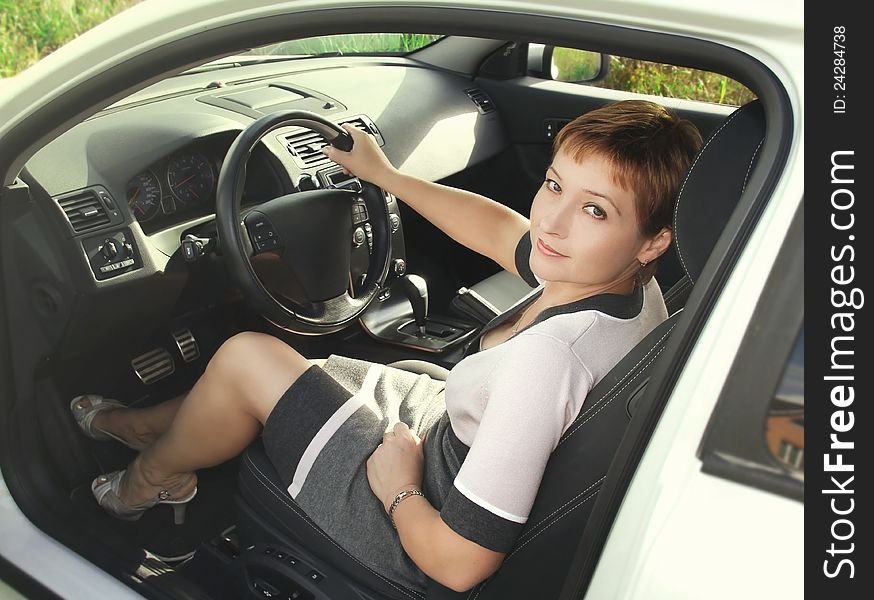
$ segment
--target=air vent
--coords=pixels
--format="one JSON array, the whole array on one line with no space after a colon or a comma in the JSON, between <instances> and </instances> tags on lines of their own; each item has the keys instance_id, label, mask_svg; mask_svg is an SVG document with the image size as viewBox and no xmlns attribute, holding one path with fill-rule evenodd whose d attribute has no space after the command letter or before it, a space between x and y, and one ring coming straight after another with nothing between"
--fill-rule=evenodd
<instances>
[{"instance_id":1,"label":"air vent","mask_svg":"<svg viewBox=\"0 0 874 600\"><path fill-rule=\"evenodd\" d=\"M309 168L323 166L333 162L320 152L327 143L324 137L314 131L303 128L296 128L295 132L283 138L289 151L303 167ZM381 146L384 142L373 124L363 117L359 116L338 121L339 125L349 123L361 130L371 134L375 136Z\"/></svg>"},{"instance_id":2,"label":"air vent","mask_svg":"<svg viewBox=\"0 0 874 600\"><path fill-rule=\"evenodd\" d=\"M94 190L84 190L57 200L76 234L92 230L110 224L110 218Z\"/></svg>"},{"instance_id":3,"label":"air vent","mask_svg":"<svg viewBox=\"0 0 874 600\"><path fill-rule=\"evenodd\" d=\"M486 114L495 110L495 107L492 101L484 91L478 88L472 88L464 91L468 96L476 105L481 114Z\"/></svg>"}]
</instances>

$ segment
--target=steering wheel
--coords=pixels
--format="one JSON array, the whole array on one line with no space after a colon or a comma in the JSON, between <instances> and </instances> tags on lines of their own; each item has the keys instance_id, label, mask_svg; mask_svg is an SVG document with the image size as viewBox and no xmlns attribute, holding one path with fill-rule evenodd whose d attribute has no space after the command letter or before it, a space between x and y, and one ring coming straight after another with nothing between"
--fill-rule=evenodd
<instances>
[{"instance_id":1,"label":"steering wheel","mask_svg":"<svg viewBox=\"0 0 874 600\"><path fill-rule=\"evenodd\" d=\"M296 192L273 199L256 206L241 218L241 200L247 160L258 142L269 133L281 127L302 126L317 132L339 150L350 151L353 145L352 137L337 125L310 111L293 110L272 113L258 119L245 128L231 145L218 176L216 207L219 247L233 278L253 307L274 324L289 331L306 334L326 334L340 330L357 318L376 297L388 274L391 251L389 213L382 190L363 181L361 192L331 188ZM353 213L363 200L366 214L372 232L372 245L365 279L356 297L350 294L350 269L354 229L364 223L353 223ZM281 301L265 287L253 267L252 258L263 253L283 262L297 280L296 295Z\"/></svg>"}]
</instances>

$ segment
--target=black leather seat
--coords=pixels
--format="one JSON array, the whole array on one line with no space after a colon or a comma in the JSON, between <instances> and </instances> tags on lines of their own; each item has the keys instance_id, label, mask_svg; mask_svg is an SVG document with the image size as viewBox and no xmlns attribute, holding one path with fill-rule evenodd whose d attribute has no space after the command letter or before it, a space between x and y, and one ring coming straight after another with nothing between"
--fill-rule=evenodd
<instances>
[{"instance_id":1,"label":"black leather seat","mask_svg":"<svg viewBox=\"0 0 874 600\"><path fill-rule=\"evenodd\" d=\"M612 458L633 415L635 402L648 382L649 375L679 317L675 313L632 350L589 394L578 417L563 435L548 464L528 522L498 573L469 592L458 594L434 583L426 592L429 599L467 598L485 600L557 597L598 492L603 484ZM422 594L404 588L376 574L340 549L299 510L284 489L259 443L246 450L240 474L240 519L238 528L242 541L256 545L249 553L263 552L264 544L272 544L304 557L309 568L322 569L325 578L313 597L419 599ZM733 112L707 142L696 159L679 194L674 222L675 248L689 288L695 282L731 214L751 172L764 134L764 113L758 101ZM247 569L243 555L242 578L251 582L254 567Z\"/></svg>"}]
</instances>

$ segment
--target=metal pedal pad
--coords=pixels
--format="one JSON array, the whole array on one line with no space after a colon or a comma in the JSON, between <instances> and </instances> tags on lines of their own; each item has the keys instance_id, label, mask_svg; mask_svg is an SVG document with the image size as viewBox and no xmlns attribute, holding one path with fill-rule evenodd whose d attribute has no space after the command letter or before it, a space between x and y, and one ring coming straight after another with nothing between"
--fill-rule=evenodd
<instances>
[{"instance_id":1,"label":"metal pedal pad","mask_svg":"<svg viewBox=\"0 0 874 600\"><path fill-rule=\"evenodd\" d=\"M199 358L200 356L199 348L195 338L189 329L185 328L172 332L171 334L177 346L184 361L189 363Z\"/></svg>"},{"instance_id":2,"label":"metal pedal pad","mask_svg":"<svg viewBox=\"0 0 874 600\"><path fill-rule=\"evenodd\" d=\"M174 373L175 371L175 364L171 355L165 348L158 348L141 355L132 360L131 364L136 374L144 384L148 385L156 382Z\"/></svg>"}]
</instances>

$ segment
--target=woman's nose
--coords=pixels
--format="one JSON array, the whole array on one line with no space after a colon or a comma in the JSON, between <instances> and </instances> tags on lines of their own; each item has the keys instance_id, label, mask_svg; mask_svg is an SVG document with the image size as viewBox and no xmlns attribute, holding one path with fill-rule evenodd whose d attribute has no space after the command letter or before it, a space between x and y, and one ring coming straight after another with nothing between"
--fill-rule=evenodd
<instances>
[{"instance_id":1,"label":"woman's nose","mask_svg":"<svg viewBox=\"0 0 874 600\"><path fill-rule=\"evenodd\" d=\"M571 203L562 201L558 201L548 208L542 215L539 223L541 231L562 238L566 237L572 216L571 211Z\"/></svg>"}]
</instances>

